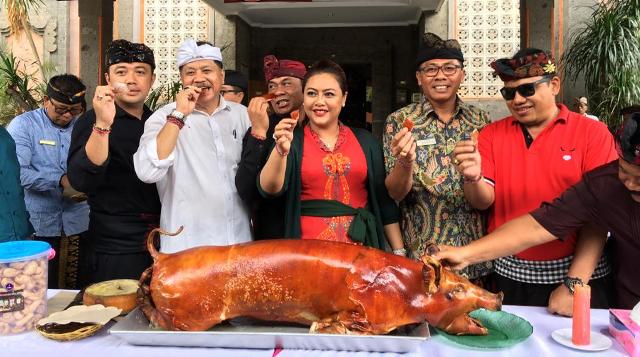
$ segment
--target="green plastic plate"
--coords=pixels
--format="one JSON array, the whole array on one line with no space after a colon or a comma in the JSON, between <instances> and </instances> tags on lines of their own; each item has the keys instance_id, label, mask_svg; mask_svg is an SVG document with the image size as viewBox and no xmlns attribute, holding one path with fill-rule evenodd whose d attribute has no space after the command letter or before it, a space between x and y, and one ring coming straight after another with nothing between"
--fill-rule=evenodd
<instances>
[{"instance_id":1,"label":"green plastic plate","mask_svg":"<svg viewBox=\"0 0 640 357\"><path fill-rule=\"evenodd\" d=\"M493 311L482 309L472 311L469 315L478 320L488 329L488 335L484 336L473 336L467 335L463 336L451 335L443 331L438 329L438 334L449 340L459 344L471 347L486 349L496 349L510 347L527 339L533 332L533 327L529 322L522 318L513 314L502 311Z\"/></svg>"}]
</instances>

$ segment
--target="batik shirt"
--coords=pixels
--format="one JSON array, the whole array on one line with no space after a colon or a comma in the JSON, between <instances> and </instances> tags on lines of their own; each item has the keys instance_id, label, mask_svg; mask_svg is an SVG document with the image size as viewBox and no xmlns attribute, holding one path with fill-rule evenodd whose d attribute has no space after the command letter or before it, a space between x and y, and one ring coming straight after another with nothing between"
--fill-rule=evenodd
<instances>
[{"instance_id":1,"label":"batik shirt","mask_svg":"<svg viewBox=\"0 0 640 357\"><path fill-rule=\"evenodd\" d=\"M447 124L440 120L428 101L423 97L421 102L411 104L389 115L386 121L386 130L383 138L384 142L385 165L387 174L393 169L396 159L391 152L391 140L403 127L404 119L411 119L414 124L412 132L416 141L416 160L413 166L413 187L400 203L401 217L401 228L405 246L418 259L430 243L463 246L484 235L484 216L480 211L473 209L465 199L463 189L463 179L451 162L453 150L457 142L461 141L464 134L470 134L489 123L489 117L486 112L464 103L458 98L453 118ZM472 280L490 273L492 268L491 262L485 262L465 268L461 273Z\"/></svg>"}]
</instances>

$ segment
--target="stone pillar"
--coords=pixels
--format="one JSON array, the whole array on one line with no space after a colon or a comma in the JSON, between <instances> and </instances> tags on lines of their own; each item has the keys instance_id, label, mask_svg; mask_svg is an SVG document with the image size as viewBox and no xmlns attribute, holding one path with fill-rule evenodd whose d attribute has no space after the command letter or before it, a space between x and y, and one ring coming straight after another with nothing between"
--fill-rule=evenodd
<instances>
[{"instance_id":1,"label":"stone pillar","mask_svg":"<svg viewBox=\"0 0 640 357\"><path fill-rule=\"evenodd\" d=\"M596 0L522 0L522 47L534 47L551 51L559 61L566 48L570 45L572 36L583 27L583 23L588 20L592 13L592 6L596 5ZM583 77L579 77L574 83L563 78L562 89L557 99L572 108L574 98L586 94Z\"/></svg>"},{"instance_id":2,"label":"stone pillar","mask_svg":"<svg viewBox=\"0 0 640 357\"><path fill-rule=\"evenodd\" d=\"M113 0L80 0L79 5L80 29L80 75L88 89L87 94L87 98L92 98L96 86L104 83L104 68L102 67L104 52L108 44L112 41L113 25ZM90 106L91 101L87 100Z\"/></svg>"},{"instance_id":3,"label":"stone pillar","mask_svg":"<svg viewBox=\"0 0 640 357\"><path fill-rule=\"evenodd\" d=\"M134 10L134 0L117 0L118 7L117 19L118 17L118 39L125 39L132 42L139 42L137 38L134 38L134 22L138 22L141 20L137 17L135 17L136 13Z\"/></svg>"},{"instance_id":4,"label":"stone pillar","mask_svg":"<svg viewBox=\"0 0 640 357\"><path fill-rule=\"evenodd\" d=\"M212 9L209 11L213 12L213 26L209 26L210 35L209 38L213 38L213 44L222 49L223 63L225 68L232 69L236 69L236 25L234 16L226 17L221 13Z\"/></svg>"}]
</instances>

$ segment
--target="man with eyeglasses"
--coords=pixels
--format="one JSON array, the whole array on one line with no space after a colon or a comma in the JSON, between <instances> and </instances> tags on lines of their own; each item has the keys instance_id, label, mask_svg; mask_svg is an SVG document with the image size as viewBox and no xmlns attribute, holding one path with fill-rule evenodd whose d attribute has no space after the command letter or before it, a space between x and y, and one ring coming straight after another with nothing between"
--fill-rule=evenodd
<instances>
[{"instance_id":1,"label":"man with eyeglasses","mask_svg":"<svg viewBox=\"0 0 640 357\"><path fill-rule=\"evenodd\" d=\"M465 245L484 234L483 214L469 205L463 194L463 179L451 163L451 155L456 142L485 126L490 120L486 112L465 103L456 94L465 75L463 67L464 58L457 40L443 40L434 34L426 33L416 59L416 78L424 95L419 103L411 104L389 115L386 121L386 132L383 138L387 177L385 183L391 197L399 202L402 219L401 224L405 246L413 257L419 258L431 244ZM491 263L482 263L465 269L462 273L478 285L485 285L491 272Z\"/></svg>"},{"instance_id":2,"label":"man with eyeglasses","mask_svg":"<svg viewBox=\"0 0 640 357\"><path fill-rule=\"evenodd\" d=\"M69 192L75 192L77 197L83 197L71 187L67 174L67 161L72 131L80 114L84 111L85 93L86 88L79 78L70 74L63 74L52 77L48 82L43 107L20 115L13 119L7 129L15 141L18 160L20 164L20 179L24 192L25 202L35 233L34 239L48 242L56 251L56 257L49 261L49 288L78 288L78 264L80 248L84 248L89 221L89 207L84 199L74 200Z\"/></svg>"},{"instance_id":3,"label":"man with eyeglasses","mask_svg":"<svg viewBox=\"0 0 640 357\"><path fill-rule=\"evenodd\" d=\"M616 153L613 138L605 125L570 111L565 105L556 103L556 96L560 90L560 80L556 73L556 65L551 53L533 48L519 50L512 58L498 59L490 65L505 83L501 93L512 115L489 125L480 132L478 145L469 140L456 145L454 163L465 179L464 194L474 208L489 211L488 232L497 231L507 221L533 210L543 202L552 200L573 184L577 183L585 173L615 159ZM497 289L505 293L504 304L547 306L550 312L570 316L572 312L572 297L568 286L579 279L592 285L592 308L607 308L609 303L609 274L611 269L605 257L600 256L607 232L594 225L587 225L576 231L568 232L558 240L542 244L494 261Z\"/></svg>"},{"instance_id":4,"label":"man with eyeglasses","mask_svg":"<svg viewBox=\"0 0 640 357\"><path fill-rule=\"evenodd\" d=\"M227 69L225 72L225 80L224 84L220 87L220 93L225 99L225 100L245 105L247 101L244 99L247 98L248 79L242 72L235 70L231 70Z\"/></svg>"},{"instance_id":5,"label":"man with eyeglasses","mask_svg":"<svg viewBox=\"0 0 640 357\"><path fill-rule=\"evenodd\" d=\"M615 299L611 307L630 309L640 300L640 274L637 273L640 256L640 211L640 106L632 106L622 110L623 122L616 134L616 146L618 159L595 169L585 174L581 181L567 189L557 199L544 201L541 206L528 213L511 220L492 233L462 248L450 247L441 247L438 257L444 260L456 270L467 264L517 253L531 247L537 246L558 240L565 240L584 225L592 222L612 232L614 238L609 242L614 269L612 276ZM571 287L581 282L573 279L567 284ZM599 247L604 245L605 236L601 235ZM596 287L592 285L592 296L596 291Z\"/></svg>"},{"instance_id":6,"label":"man with eyeglasses","mask_svg":"<svg viewBox=\"0 0 640 357\"><path fill-rule=\"evenodd\" d=\"M284 222L285 202L284 197L269 199L262 198L257 189L256 180L270 153L270 149L274 141L272 137L275 125L283 118L289 117L292 111L300 110L303 102L302 81L307 69L303 63L295 60L279 59L272 55L264 56L263 67L268 89L267 99L265 96L252 98L248 107L248 111L251 122L251 127L244 136L243 143L242 157L235 178L235 182L239 195L251 210L251 216L253 235L255 240L280 238L284 237Z\"/></svg>"},{"instance_id":7,"label":"man with eyeglasses","mask_svg":"<svg viewBox=\"0 0 640 357\"><path fill-rule=\"evenodd\" d=\"M153 263L145 244L147 233L153 228L158 226L160 206L156 185L143 183L135 174L132 157L138 147L145 123L153 112L144 104L155 78L155 61L153 51L144 44L119 39L111 42L106 50L104 62L106 85L96 87L92 102L93 108L80 118L73 131L68 161L70 182L75 187L88 194L88 202L90 206L89 241L86 262L86 284L121 278L139 279L141 273Z\"/></svg>"}]
</instances>

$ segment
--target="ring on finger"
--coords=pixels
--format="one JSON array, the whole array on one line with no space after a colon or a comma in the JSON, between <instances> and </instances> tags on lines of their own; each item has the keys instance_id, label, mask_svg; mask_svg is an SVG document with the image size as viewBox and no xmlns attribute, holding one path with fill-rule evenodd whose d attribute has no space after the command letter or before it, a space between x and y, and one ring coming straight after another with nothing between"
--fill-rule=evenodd
<instances>
[{"instance_id":1,"label":"ring on finger","mask_svg":"<svg viewBox=\"0 0 640 357\"><path fill-rule=\"evenodd\" d=\"M274 132L272 136L273 139L277 141L277 138L275 132Z\"/></svg>"},{"instance_id":2,"label":"ring on finger","mask_svg":"<svg viewBox=\"0 0 640 357\"><path fill-rule=\"evenodd\" d=\"M454 159L453 161L454 165L459 165L460 163L461 162L457 159Z\"/></svg>"}]
</instances>

